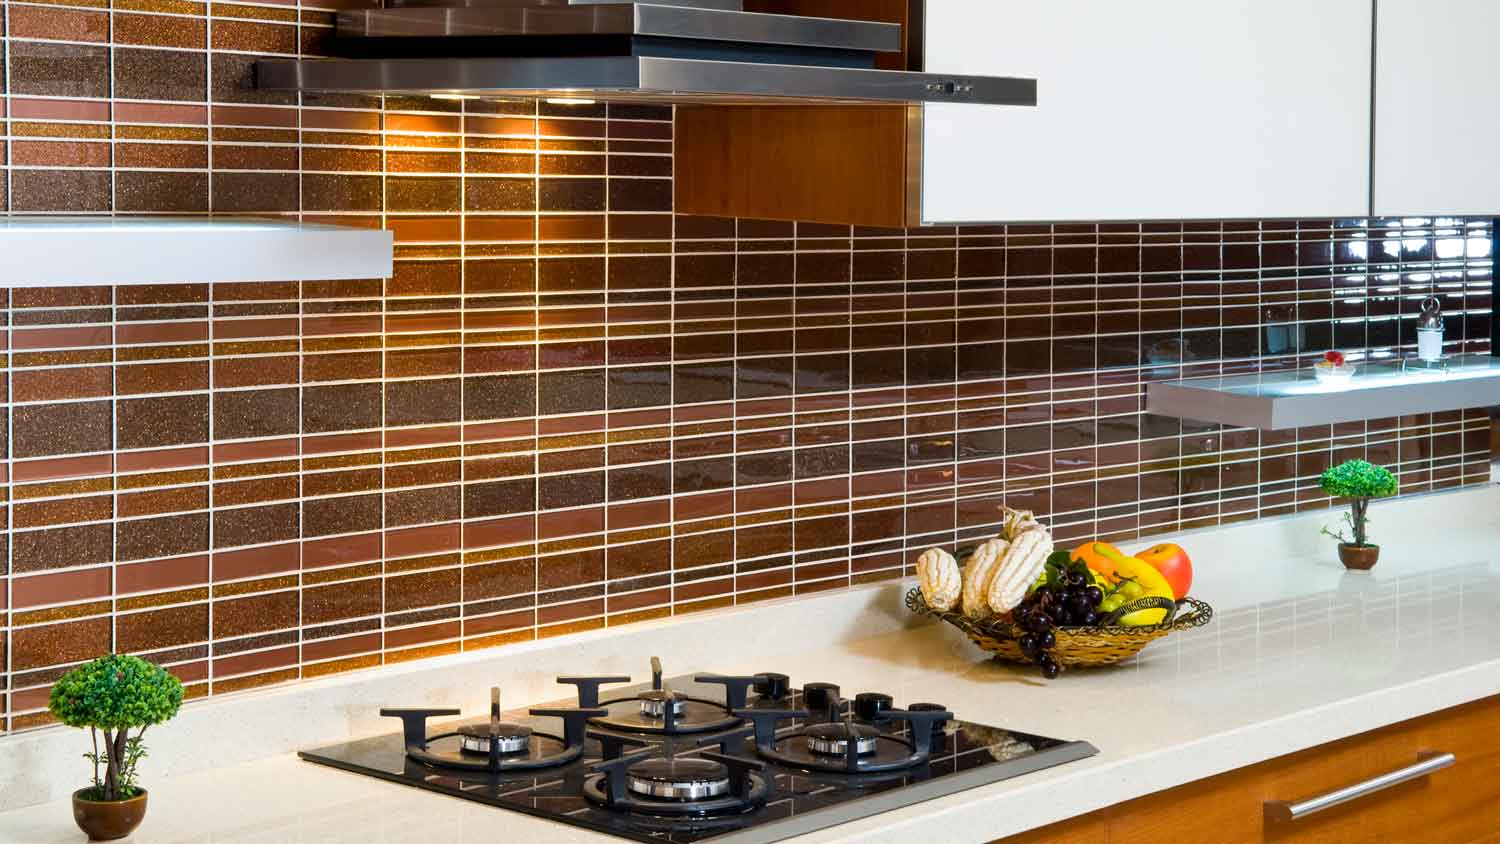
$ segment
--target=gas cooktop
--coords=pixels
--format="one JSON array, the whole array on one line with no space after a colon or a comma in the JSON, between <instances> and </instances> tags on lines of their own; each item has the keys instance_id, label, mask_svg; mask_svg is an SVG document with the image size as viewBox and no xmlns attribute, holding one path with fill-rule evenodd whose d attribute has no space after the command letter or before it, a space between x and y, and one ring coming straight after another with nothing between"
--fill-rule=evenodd
<instances>
[{"instance_id":1,"label":"gas cooktop","mask_svg":"<svg viewBox=\"0 0 1500 844\"><path fill-rule=\"evenodd\" d=\"M1094 755L1094 746L962 721L938 703L912 702L898 708L889 695L867 691L847 700L833 683L810 683L795 689L786 675L770 672L747 676L697 675L664 679L660 661L652 658L652 683L628 687L629 677L558 677L558 683L576 687L574 701L505 714L496 688L488 717L432 725L428 720L460 714L457 709L382 709L380 714L401 720L403 732L301 752L306 760L639 841L727 844L765 844Z\"/></svg>"}]
</instances>

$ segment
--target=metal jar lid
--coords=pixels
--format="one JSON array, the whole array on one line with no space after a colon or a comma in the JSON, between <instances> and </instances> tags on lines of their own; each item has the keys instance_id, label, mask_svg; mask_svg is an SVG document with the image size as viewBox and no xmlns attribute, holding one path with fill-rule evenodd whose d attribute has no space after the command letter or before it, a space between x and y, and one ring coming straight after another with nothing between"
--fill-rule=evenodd
<instances>
[{"instance_id":1,"label":"metal jar lid","mask_svg":"<svg viewBox=\"0 0 1500 844\"><path fill-rule=\"evenodd\" d=\"M1440 301L1434 297L1430 297L1423 301L1421 314L1417 326L1418 330L1443 330L1444 322L1440 307Z\"/></svg>"}]
</instances>

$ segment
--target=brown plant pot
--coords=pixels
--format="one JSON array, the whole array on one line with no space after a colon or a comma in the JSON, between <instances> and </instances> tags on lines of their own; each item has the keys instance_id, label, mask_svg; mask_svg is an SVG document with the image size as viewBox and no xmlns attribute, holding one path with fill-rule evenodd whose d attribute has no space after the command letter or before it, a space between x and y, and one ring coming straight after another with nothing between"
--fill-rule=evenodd
<instances>
[{"instance_id":1,"label":"brown plant pot","mask_svg":"<svg viewBox=\"0 0 1500 844\"><path fill-rule=\"evenodd\" d=\"M99 801L86 799L84 795L94 789L90 787L78 790L72 794L72 804L75 821L81 830L85 832L91 841L105 841L123 838L131 834L141 823L146 813L148 793L143 788L135 798L113 801Z\"/></svg>"},{"instance_id":2,"label":"brown plant pot","mask_svg":"<svg viewBox=\"0 0 1500 844\"><path fill-rule=\"evenodd\" d=\"M1371 569L1377 563L1380 549L1379 545L1369 545L1359 546L1347 543L1339 543L1338 548L1340 560L1347 569L1365 571Z\"/></svg>"}]
</instances>

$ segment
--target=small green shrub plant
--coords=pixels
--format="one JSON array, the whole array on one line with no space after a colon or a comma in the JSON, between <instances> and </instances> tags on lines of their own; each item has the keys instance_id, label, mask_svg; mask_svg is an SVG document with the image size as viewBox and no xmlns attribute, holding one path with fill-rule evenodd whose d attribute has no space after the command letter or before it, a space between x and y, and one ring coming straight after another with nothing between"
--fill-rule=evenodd
<instances>
[{"instance_id":1,"label":"small green shrub plant","mask_svg":"<svg viewBox=\"0 0 1500 844\"><path fill-rule=\"evenodd\" d=\"M183 698L183 686L177 678L158 666L134 656L109 654L77 667L65 674L51 690L48 708L64 725L90 729L94 751L83 756L93 763L93 786L84 796L88 800L113 801L130 799L141 793L136 781L138 763L147 755L143 740L146 728L170 719L179 711Z\"/></svg>"},{"instance_id":2,"label":"small green shrub plant","mask_svg":"<svg viewBox=\"0 0 1500 844\"><path fill-rule=\"evenodd\" d=\"M1324 527L1322 532L1337 539L1342 543L1359 547L1368 547L1368 510L1371 499L1388 497L1396 494L1398 485L1395 477L1389 470L1362 460L1350 460L1324 471L1320 480L1321 488L1336 498L1347 499L1351 508L1343 516L1353 535L1346 535L1342 527L1336 532Z\"/></svg>"}]
</instances>

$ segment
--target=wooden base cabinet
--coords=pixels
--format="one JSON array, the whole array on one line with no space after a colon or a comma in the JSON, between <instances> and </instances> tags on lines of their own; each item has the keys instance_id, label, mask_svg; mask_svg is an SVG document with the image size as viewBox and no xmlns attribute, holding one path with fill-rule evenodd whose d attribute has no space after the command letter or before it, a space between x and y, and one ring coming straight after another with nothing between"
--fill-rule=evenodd
<instances>
[{"instance_id":1,"label":"wooden base cabinet","mask_svg":"<svg viewBox=\"0 0 1500 844\"><path fill-rule=\"evenodd\" d=\"M1395 841L1428 844L1500 844L1500 698L1491 698L1325 745L1159 793L1012 838L996 844L1158 844L1169 841L1195 841L1219 844L1390 844ZM1360 796L1338 805L1293 821L1268 819L1265 805L1275 801L1303 801L1375 779L1441 753L1454 754L1454 764L1429 775Z\"/></svg>"}]
</instances>

